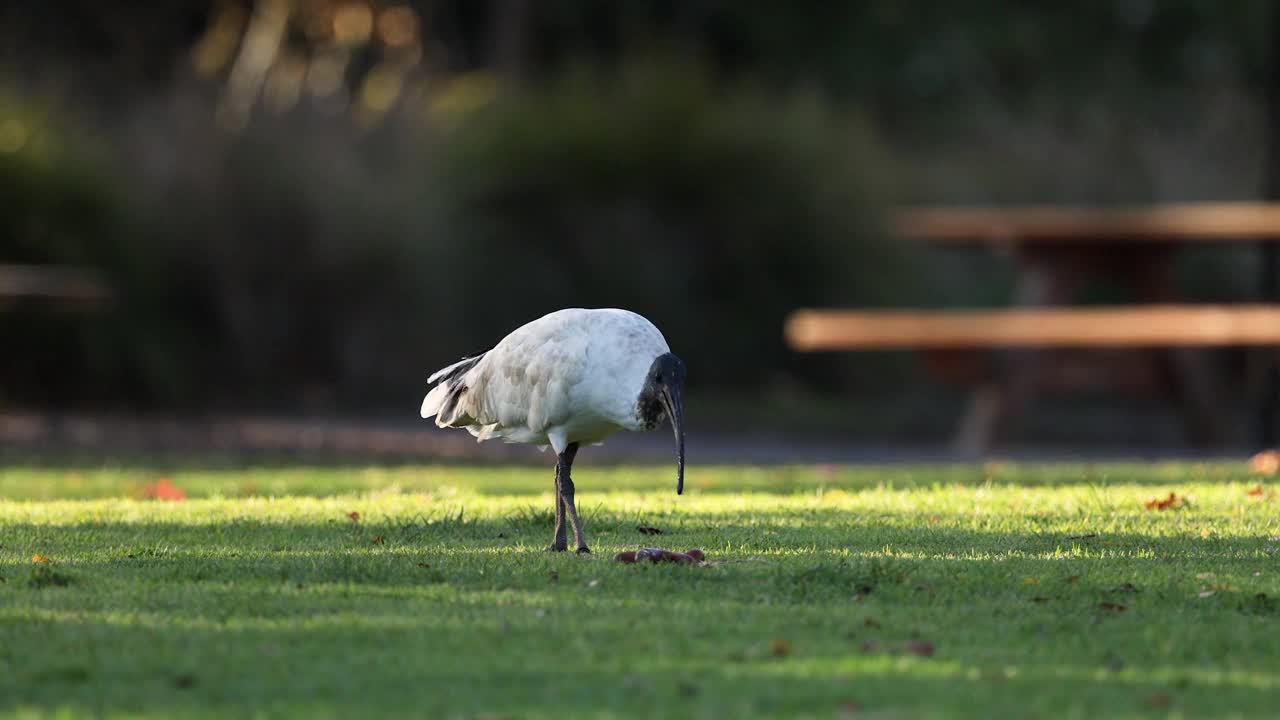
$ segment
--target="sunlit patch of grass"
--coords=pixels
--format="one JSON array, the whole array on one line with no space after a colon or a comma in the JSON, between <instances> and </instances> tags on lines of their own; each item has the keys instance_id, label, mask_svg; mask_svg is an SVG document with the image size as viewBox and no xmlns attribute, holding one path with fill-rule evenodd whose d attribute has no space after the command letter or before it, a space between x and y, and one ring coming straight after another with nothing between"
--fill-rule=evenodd
<instances>
[{"instance_id":1,"label":"sunlit patch of grass","mask_svg":"<svg viewBox=\"0 0 1280 720\"><path fill-rule=\"evenodd\" d=\"M684 496L673 495L670 469L580 467L574 478L595 555L546 554L553 518L548 470L443 467L186 469L8 467L0 474L0 713L39 715L406 715L440 717L830 717L856 711L902 716L1266 716L1280 696L1280 500L1240 465L1017 466L1004 464L937 468L693 468ZM705 567L622 565L609 560L614 552L649 545L707 551ZM185 493L185 500L141 500L137 489L164 478ZM1148 502L1172 493L1185 502L1149 510Z\"/></svg>"}]
</instances>

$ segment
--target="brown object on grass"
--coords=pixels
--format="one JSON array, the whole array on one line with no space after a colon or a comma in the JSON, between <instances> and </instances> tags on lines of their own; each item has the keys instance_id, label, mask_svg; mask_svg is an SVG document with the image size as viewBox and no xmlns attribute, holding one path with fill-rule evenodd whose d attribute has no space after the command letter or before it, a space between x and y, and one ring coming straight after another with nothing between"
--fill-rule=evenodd
<instances>
[{"instance_id":1,"label":"brown object on grass","mask_svg":"<svg viewBox=\"0 0 1280 720\"><path fill-rule=\"evenodd\" d=\"M624 551L615 555L613 560L629 564L646 560L653 563L670 562L685 564L694 564L705 561L705 554L700 550L695 548L686 553L675 552L660 548L643 548L637 551Z\"/></svg>"},{"instance_id":2,"label":"brown object on grass","mask_svg":"<svg viewBox=\"0 0 1280 720\"><path fill-rule=\"evenodd\" d=\"M644 548L636 553L636 561L647 560L655 563L662 562L673 562L686 563L690 564L696 562L693 558L686 554L671 551L660 548Z\"/></svg>"}]
</instances>

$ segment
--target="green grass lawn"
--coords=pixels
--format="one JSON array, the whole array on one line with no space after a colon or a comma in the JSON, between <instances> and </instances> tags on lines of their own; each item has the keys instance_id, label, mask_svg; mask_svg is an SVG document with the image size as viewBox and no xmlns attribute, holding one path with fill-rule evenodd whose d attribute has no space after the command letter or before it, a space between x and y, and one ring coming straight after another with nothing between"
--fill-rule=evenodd
<instances>
[{"instance_id":1,"label":"green grass lawn","mask_svg":"<svg viewBox=\"0 0 1280 720\"><path fill-rule=\"evenodd\" d=\"M550 554L552 470L435 467L198 469L0 467L0 715L245 716L496 718L677 717L1276 717L1280 706L1280 500L1241 465L1053 467L690 469L685 496L676 497L672 468L598 468L583 464L574 475L595 555ZM620 565L610 556L643 545L706 549L706 567ZM187 493L183 502L141 499L139 489L165 476ZM1143 504L1172 491L1184 502L1162 511ZM660 528L663 535L641 536L638 525Z\"/></svg>"}]
</instances>

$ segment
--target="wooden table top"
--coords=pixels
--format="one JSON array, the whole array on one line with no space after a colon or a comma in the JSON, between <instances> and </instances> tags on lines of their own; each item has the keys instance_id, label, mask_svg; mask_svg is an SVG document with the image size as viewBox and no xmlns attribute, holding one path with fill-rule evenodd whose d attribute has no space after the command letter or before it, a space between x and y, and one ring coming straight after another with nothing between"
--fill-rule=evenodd
<instances>
[{"instance_id":1,"label":"wooden table top","mask_svg":"<svg viewBox=\"0 0 1280 720\"><path fill-rule=\"evenodd\" d=\"M1224 202L1121 207L1043 206L991 207L916 207L899 209L891 216L891 228L898 236L933 242L1060 243L1170 243L1280 240L1280 203Z\"/></svg>"}]
</instances>

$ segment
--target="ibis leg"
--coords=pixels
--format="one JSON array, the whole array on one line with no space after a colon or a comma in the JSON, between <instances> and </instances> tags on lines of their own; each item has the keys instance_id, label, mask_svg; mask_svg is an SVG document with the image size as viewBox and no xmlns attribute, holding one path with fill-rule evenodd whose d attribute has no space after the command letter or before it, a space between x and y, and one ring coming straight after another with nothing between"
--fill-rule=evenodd
<instances>
[{"instance_id":1,"label":"ibis leg","mask_svg":"<svg viewBox=\"0 0 1280 720\"><path fill-rule=\"evenodd\" d=\"M565 505L562 493L562 476L567 476L567 466L558 456L556 468L554 504L555 504L555 524L553 542L546 550L554 552L562 552L567 550L567 535L565 523Z\"/></svg>"},{"instance_id":2,"label":"ibis leg","mask_svg":"<svg viewBox=\"0 0 1280 720\"><path fill-rule=\"evenodd\" d=\"M578 553L590 553L582 523L577 512L574 497L575 488L571 476L571 466L578 449L578 443L570 443L560 457L559 466L563 469L558 474L560 485L560 495L563 501L565 511L573 528Z\"/></svg>"}]
</instances>

